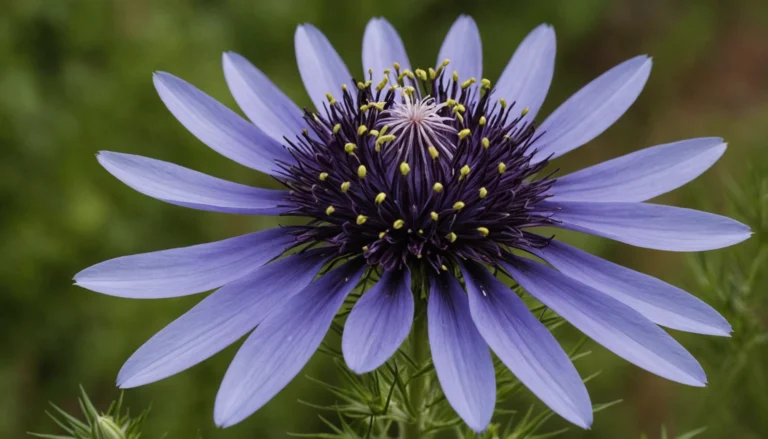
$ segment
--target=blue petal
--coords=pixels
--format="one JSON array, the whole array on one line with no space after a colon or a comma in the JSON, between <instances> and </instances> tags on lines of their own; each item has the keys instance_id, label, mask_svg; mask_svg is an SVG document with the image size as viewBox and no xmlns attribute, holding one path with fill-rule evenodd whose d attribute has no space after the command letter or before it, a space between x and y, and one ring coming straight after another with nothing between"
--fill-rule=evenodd
<instances>
[{"instance_id":1,"label":"blue petal","mask_svg":"<svg viewBox=\"0 0 768 439\"><path fill-rule=\"evenodd\" d=\"M503 98L510 103L515 103L515 108L521 112L528 107L528 113L521 118L520 123L529 123L533 121L545 99L551 83L554 71L556 48L555 30L549 25L544 24L531 31L517 49L501 75L495 87L494 98Z\"/></svg>"},{"instance_id":2,"label":"blue petal","mask_svg":"<svg viewBox=\"0 0 768 439\"><path fill-rule=\"evenodd\" d=\"M254 125L281 144L285 144L283 137L293 140L298 136L307 125L303 119L303 114L299 107L271 82L268 77L243 57L233 52L228 52L223 54L223 67L227 83L235 100Z\"/></svg>"},{"instance_id":3,"label":"blue petal","mask_svg":"<svg viewBox=\"0 0 768 439\"><path fill-rule=\"evenodd\" d=\"M632 308L656 324L683 331L712 335L729 336L731 327L725 319L711 307L697 298L680 289L655 278L632 270L610 262L560 242L554 241L536 253L568 277L597 289Z\"/></svg>"},{"instance_id":4,"label":"blue petal","mask_svg":"<svg viewBox=\"0 0 768 439\"><path fill-rule=\"evenodd\" d=\"M410 331L414 310L413 295L411 291L411 278L409 270L388 270L377 283L359 299L353 308L345 324L342 340L342 350L346 363L351 370L359 374L369 372L379 367L396 352Z\"/></svg>"},{"instance_id":5,"label":"blue petal","mask_svg":"<svg viewBox=\"0 0 768 439\"><path fill-rule=\"evenodd\" d=\"M402 69L411 69L410 63L404 46L400 37L395 29L388 21L383 18L373 18L369 22L365 30L363 41L362 61L363 60L364 77L368 78L368 69L373 69L374 78L381 77L385 69L393 70L393 65L395 62L399 63Z\"/></svg>"},{"instance_id":6,"label":"blue petal","mask_svg":"<svg viewBox=\"0 0 768 439\"><path fill-rule=\"evenodd\" d=\"M477 328L490 347L515 376L549 407L565 419L583 428L588 428L592 422L592 408L587 390L572 363L550 332L531 313L518 296L481 266L468 261L462 268L468 293L471 314Z\"/></svg>"},{"instance_id":7,"label":"blue petal","mask_svg":"<svg viewBox=\"0 0 768 439\"><path fill-rule=\"evenodd\" d=\"M77 285L90 290L115 296L142 299L175 297L193 294L213 289L245 276L270 260L278 256L295 243L295 237L291 234L292 230L287 228L276 228L215 242L187 247L115 258L92 266L76 274L74 279Z\"/></svg>"},{"instance_id":8,"label":"blue petal","mask_svg":"<svg viewBox=\"0 0 768 439\"><path fill-rule=\"evenodd\" d=\"M103 151L96 157L101 165L113 175L136 191L168 203L201 210L229 213L267 215L278 215L289 209L284 199L288 191L254 188L220 179L170 163L140 156Z\"/></svg>"},{"instance_id":9,"label":"blue petal","mask_svg":"<svg viewBox=\"0 0 768 439\"><path fill-rule=\"evenodd\" d=\"M452 274L444 272L432 282L428 305L428 332L433 361L443 392L451 405L468 426L478 433L487 428L493 414L496 397L495 371L488 347L472 321L467 297L459 283Z\"/></svg>"},{"instance_id":10,"label":"blue petal","mask_svg":"<svg viewBox=\"0 0 768 439\"><path fill-rule=\"evenodd\" d=\"M272 312L309 284L327 260L323 251L312 251L291 256L261 267L252 273L225 286L210 295L193 308L152 337L129 358L118 374L118 385L123 388L135 387L157 381L187 369L205 360L236 341L254 328Z\"/></svg>"},{"instance_id":11,"label":"blue petal","mask_svg":"<svg viewBox=\"0 0 768 439\"><path fill-rule=\"evenodd\" d=\"M298 26L294 37L296 55L299 71L308 94L319 113L328 104L326 93L341 97L341 84L351 84L352 78L343 61L326 37L316 28L309 24Z\"/></svg>"},{"instance_id":12,"label":"blue petal","mask_svg":"<svg viewBox=\"0 0 768 439\"><path fill-rule=\"evenodd\" d=\"M682 186L699 176L716 162L725 151L726 145L721 138L698 138L655 146L625 155L559 178L553 186L551 201L635 202L642 202Z\"/></svg>"},{"instance_id":13,"label":"blue petal","mask_svg":"<svg viewBox=\"0 0 768 439\"><path fill-rule=\"evenodd\" d=\"M482 77L482 45L480 35L477 26L472 18L463 14L454 23L448 33L442 45L438 56L437 65L439 67L445 59L449 59L450 63L446 68L448 74L454 71L458 73L460 82L467 80L473 76L478 82Z\"/></svg>"},{"instance_id":14,"label":"blue petal","mask_svg":"<svg viewBox=\"0 0 768 439\"><path fill-rule=\"evenodd\" d=\"M716 249L736 244L750 237L751 233L749 227L729 218L709 213L683 208L645 203L542 202L538 206L545 207L554 206L559 209L552 218L561 222L558 227L609 238L635 246L668 251L699 251Z\"/></svg>"},{"instance_id":15,"label":"blue petal","mask_svg":"<svg viewBox=\"0 0 768 439\"><path fill-rule=\"evenodd\" d=\"M168 73L160 72L154 75L155 86L162 100L174 116L194 135L204 143L224 156L253 169L272 175L279 169L275 161L293 162L292 156L279 143L226 107L188 83Z\"/></svg>"},{"instance_id":16,"label":"blue petal","mask_svg":"<svg viewBox=\"0 0 768 439\"><path fill-rule=\"evenodd\" d=\"M511 263L502 263L503 268L529 293L584 333L613 352L631 362L653 373L671 380L694 386L702 386L706 384L706 376L698 362L678 343L664 331L637 312L613 298L537 262L510 256Z\"/></svg>"},{"instance_id":17,"label":"blue petal","mask_svg":"<svg viewBox=\"0 0 768 439\"><path fill-rule=\"evenodd\" d=\"M618 65L591 82L576 93L552 113L540 126L536 131L542 134L535 144L539 151L535 158L542 160L549 156L558 157L590 141L612 125L634 102L644 87L651 70L651 59L646 56L638 56Z\"/></svg>"},{"instance_id":18,"label":"blue petal","mask_svg":"<svg viewBox=\"0 0 768 439\"><path fill-rule=\"evenodd\" d=\"M360 259L351 261L323 275L304 289L264 320L248 338L236 355L225 376L216 398L214 416L217 426L226 427L238 423L260 408L292 380L304 366L319 346L339 309L350 292L356 285L364 269Z\"/></svg>"}]
</instances>

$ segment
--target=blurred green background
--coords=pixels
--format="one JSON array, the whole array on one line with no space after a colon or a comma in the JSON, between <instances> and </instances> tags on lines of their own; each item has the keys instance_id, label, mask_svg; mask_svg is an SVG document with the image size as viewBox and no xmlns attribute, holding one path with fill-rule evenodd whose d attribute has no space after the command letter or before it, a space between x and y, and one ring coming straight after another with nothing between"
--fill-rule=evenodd
<instances>
[{"instance_id":1,"label":"blurred green background","mask_svg":"<svg viewBox=\"0 0 768 439\"><path fill-rule=\"evenodd\" d=\"M294 62L293 35L296 24L309 21L323 30L354 72L360 71L362 33L370 16L385 16L401 33L413 65L431 66L447 29L460 12L472 15L479 25L484 43L484 75L495 80L524 35L542 21L554 24L558 38L557 69L543 115L592 78L625 59L644 52L654 57L654 68L646 89L632 109L601 137L555 163L567 171L659 143L701 136L722 136L731 144L724 158L702 177L660 201L730 215L751 225L757 235L737 248L693 256L637 249L604 240L573 236L571 242L609 259L656 276L698 294L726 315L736 330L733 339L673 334L699 358L711 381L707 389L688 388L650 375L589 342L593 354L578 365L584 376L602 369L604 373L588 384L594 403L624 398L624 403L598 414L592 431L569 431L567 438L637 438L643 431L654 439L663 423L674 433L708 425L704 438L768 438L768 352L763 342L768 324L766 265L768 215L768 2L761 0L724 1L602 0L473 2L390 0L386 2L289 0L3 0L0 16L0 438L25 438L25 431L54 432L54 424L43 415L49 401L74 410L79 382L103 405L118 395L113 383L123 361L150 336L199 300L200 296L157 301L135 301L104 296L71 286L71 276L82 268L112 257L211 241L273 226L275 219L198 212L165 204L138 194L111 177L97 164L93 154L103 149L151 156L239 182L265 186L274 185L269 179L217 155L194 138L164 108L152 87L151 72L162 69L182 77L234 108L221 71L221 52L232 49L250 59L301 105L310 105ZM301 375L269 404L245 422L227 430L216 429L212 420L213 399L235 347L206 362L168 380L126 392L127 402L137 410L153 403L145 437L194 438L283 438L287 431L303 433L323 430L315 411L296 401L331 402L331 396ZM317 355L303 373L330 380L337 375L326 358ZM573 328L561 328L556 335L563 340L573 339ZM525 410L527 401L512 401L505 404Z\"/></svg>"}]
</instances>

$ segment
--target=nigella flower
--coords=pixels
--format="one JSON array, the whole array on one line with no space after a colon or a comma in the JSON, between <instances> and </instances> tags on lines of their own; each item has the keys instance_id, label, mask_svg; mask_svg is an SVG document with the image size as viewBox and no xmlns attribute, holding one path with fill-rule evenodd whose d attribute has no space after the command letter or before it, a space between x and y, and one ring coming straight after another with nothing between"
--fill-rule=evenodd
<instances>
[{"instance_id":1,"label":"nigella flower","mask_svg":"<svg viewBox=\"0 0 768 439\"><path fill-rule=\"evenodd\" d=\"M75 276L78 285L101 293L130 298L164 298L217 290L149 340L126 363L117 377L120 387L133 387L160 380L197 364L249 333L227 371L216 400L215 419L220 426L234 425L261 407L294 378L314 353L349 294L365 279L368 288L352 308L343 332L342 351L349 367L360 374L378 368L397 350L410 331L415 305L425 301L429 344L437 375L448 401L472 429L481 431L490 423L496 396L491 350L535 395L564 418L586 429L593 422L589 396L575 368L550 332L533 316L518 295L492 273L506 273L535 298L612 352L655 374L687 385L704 386L705 374L694 358L659 326L696 333L727 336L732 328L713 308L672 285L586 253L537 231L543 226L588 233L640 247L671 251L701 251L729 246L750 237L749 227L714 214L644 202L689 182L710 167L726 150L721 138L698 138L651 147L561 177L548 170L548 162L590 141L614 123L636 99L650 74L651 60L643 55L623 62L586 85L537 126L535 121L553 76L556 37L551 26L541 25L526 37L495 84L482 78L481 41L473 19L461 16L448 33L434 68L413 69L397 32L382 18L369 22L363 40L363 75L351 74L326 38L312 25L298 26L295 39L298 67L315 110L301 110L244 58L229 52L223 58L226 81L249 122L184 81L164 72L153 77L161 98L176 118L206 145L241 164L273 176L286 190L266 190L228 182L160 160L102 151L97 158L108 171L137 191L172 204L216 212L310 217L307 225L283 227L202 245L118 258L92 266ZM412 279L429 290L412 293Z\"/></svg>"}]
</instances>

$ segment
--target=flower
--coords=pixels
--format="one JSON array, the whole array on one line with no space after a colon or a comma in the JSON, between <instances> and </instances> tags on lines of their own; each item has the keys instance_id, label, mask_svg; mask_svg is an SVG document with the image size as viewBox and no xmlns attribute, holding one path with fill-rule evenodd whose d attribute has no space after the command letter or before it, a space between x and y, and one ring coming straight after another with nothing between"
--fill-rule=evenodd
<instances>
[{"instance_id":1,"label":"flower","mask_svg":"<svg viewBox=\"0 0 768 439\"><path fill-rule=\"evenodd\" d=\"M219 289L150 339L126 363L117 377L120 387L133 387L160 380L197 364L249 333L226 373L216 400L215 420L221 427L238 423L265 404L299 372L318 347L345 299L364 277L369 288L355 304L345 324L341 348L349 368L360 374L384 364L408 335L415 311L411 274L429 284L426 308L429 343L436 372L448 401L472 429L480 432L490 423L496 396L491 350L541 400L567 420L586 429L592 422L591 401L578 373L551 333L534 317L520 298L488 269L504 271L535 298L606 348L648 371L680 383L703 387L706 375L694 358L659 326L696 333L727 336L732 328L712 307L672 285L589 254L537 232L541 225L587 233L641 247L671 251L700 251L730 246L751 236L748 226L714 214L644 202L689 182L710 167L726 150L722 138L697 138L651 147L560 177L547 170L549 161L590 141L614 123L636 99L650 74L651 60L644 55L627 60L586 85L537 126L534 122L553 78L556 34L549 25L540 25L524 39L495 85L482 77L481 41L474 20L462 15L449 31L433 69L412 69L400 38L385 19L371 19L363 39L364 76L353 76L323 34L310 24L297 27L295 42L299 71L316 111L301 110L242 56L227 52L222 59L227 83L249 122L184 81L164 72L154 75L155 87L172 114L206 145L241 164L275 177L287 190L267 190L240 185L154 159L102 151L97 159L109 172L139 192L172 204L217 212L310 217L307 225L277 228L207 244L118 258L91 267L75 275L76 284L101 293L130 298L166 298Z\"/></svg>"}]
</instances>

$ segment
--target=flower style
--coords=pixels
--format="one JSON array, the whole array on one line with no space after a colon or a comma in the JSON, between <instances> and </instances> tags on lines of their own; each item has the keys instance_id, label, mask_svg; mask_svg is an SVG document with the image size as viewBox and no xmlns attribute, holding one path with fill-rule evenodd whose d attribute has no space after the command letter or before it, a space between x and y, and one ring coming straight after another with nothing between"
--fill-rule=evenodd
<instances>
[{"instance_id":1,"label":"flower style","mask_svg":"<svg viewBox=\"0 0 768 439\"><path fill-rule=\"evenodd\" d=\"M536 299L614 353L655 374L687 385L704 386L707 377L697 361L659 326L696 333L726 336L732 331L726 320L704 302L665 282L598 258L540 233L537 227L554 227L605 237L635 246L668 251L699 251L731 246L750 237L749 227L719 215L644 202L689 182L710 167L727 149L721 138L698 138L651 147L560 177L547 169L550 161L590 141L614 123L636 99L650 74L651 60L644 55L629 59L587 84L538 125L535 120L552 80L555 56L555 31L541 24L524 39L495 85L482 77L481 40L473 19L462 15L450 29L433 69L412 69L401 39L385 19L371 19L363 38L363 76L353 76L323 34L311 25L299 26L294 37L300 74L316 110L300 109L239 54L223 54L226 81L249 122L184 81L165 72L154 75L156 90L173 115L203 143L236 162L275 177L287 190L266 190L229 182L162 161L115 152L101 152L97 159L108 171L135 190L172 204L215 212L310 217L307 225L276 228L208 244L117 258L91 267L75 275L77 285L105 294L133 298L167 298L218 289L149 340L124 364L117 381L124 389L157 381L195 365L250 333L228 369L216 399L215 422L223 427L238 423L260 408L296 376L319 346L341 306L363 278L370 287L353 306L343 331L342 350L348 366L357 373L371 372L394 354L408 334L422 291L412 294L412 273L425 288L428 337L435 369L448 402L473 430L483 431L491 421L497 393L491 351L540 399L568 421L585 428L593 422L590 398L575 368L550 332L534 317L518 295L492 273L505 272Z\"/></svg>"}]
</instances>

